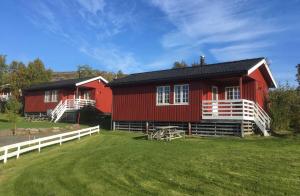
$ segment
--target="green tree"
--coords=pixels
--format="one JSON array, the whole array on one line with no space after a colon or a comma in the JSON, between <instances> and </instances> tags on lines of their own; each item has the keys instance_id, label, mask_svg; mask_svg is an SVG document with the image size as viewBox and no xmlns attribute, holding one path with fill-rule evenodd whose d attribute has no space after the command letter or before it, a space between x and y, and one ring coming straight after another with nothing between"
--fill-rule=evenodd
<instances>
[{"instance_id":1,"label":"green tree","mask_svg":"<svg viewBox=\"0 0 300 196\"><path fill-rule=\"evenodd\" d=\"M81 78L88 77L92 77L97 75L97 71L92 68L91 66L87 65L79 65L77 69L78 77Z\"/></svg>"},{"instance_id":2,"label":"green tree","mask_svg":"<svg viewBox=\"0 0 300 196\"><path fill-rule=\"evenodd\" d=\"M120 69L116 74L116 78L121 78L126 76L126 74L124 74Z\"/></svg>"},{"instance_id":3,"label":"green tree","mask_svg":"<svg viewBox=\"0 0 300 196\"><path fill-rule=\"evenodd\" d=\"M181 62L177 61L175 61L172 68L174 69L179 68L189 67L188 66L183 60Z\"/></svg>"},{"instance_id":4,"label":"green tree","mask_svg":"<svg viewBox=\"0 0 300 196\"><path fill-rule=\"evenodd\" d=\"M7 77L8 67L6 63L6 55L0 55L0 85L6 84Z\"/></svg>"},{"instance_id":5,"label":"green tree","mask_svg":"<svg viewBox=\"0 0 300 196\"><path fill-rule=\"evenodd\" d=\"M287 84L284 86L280 86L276 89L270 92L270 112L272 119L272 130L278 131L285 130L292 130L296 131L298 126L299 129L300 119L300 97L299 93L296 89L291 87Z\"/></svg>"},{"instance_id":6,"label":"green tree","mask_svg":"<svg viewBox=\"0 0 300 196\"><path fill-rule=\"evenodd\" d=\"M13 96L7 101L6 108L7 120L12 123L13 127L12 131L13 133L14 136L17 128L17 124L19 113L21 108L21 104L18 100L18 99Z\"/></svg>"},{"instance_id":7,"label":"green tree","mask_svg":"<svg viewBox=\"0 0 300 196\"><path fill-rule=\"evenodd\" d=\"M29 78L27 75L27 70L26 66L22 62L14 61L10 64L9 69L9 83L11 87L12 93L15 97L19 97L20 93L20 89L26 88L26 87L30 86L31 82L31 81L27 79Z\"/></svg>"},{"instance_id":8,"label":"green tree","mask_svg":"<svg viewBox=\"0 0 300 196\"><path fill-rule=\"evenodd\" d=\"M47 82L51 80L52 76L52 70L50 69L46 69L43 62L39 59L35 59L33 62L29 62L26 72L26 80L30 85L34 84L38 84L43 82Z\"/></svg>"},{"instance_id":9,"label":"green tree","mask_svg":"<svg viewBox=\"0 0 300 196\"><path fill-rule=\"evenodd\" d=\"M300 64L299 64L296 66L297 70L296 79L298 83L298 90L300 90Z\"/></svg>"}]
</instances>

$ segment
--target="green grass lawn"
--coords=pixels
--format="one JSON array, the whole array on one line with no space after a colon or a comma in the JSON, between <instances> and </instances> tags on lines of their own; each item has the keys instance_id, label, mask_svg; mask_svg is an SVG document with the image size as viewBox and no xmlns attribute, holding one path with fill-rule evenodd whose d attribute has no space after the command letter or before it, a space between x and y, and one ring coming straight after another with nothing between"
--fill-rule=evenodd
<instances>
[{"instance_id":1,"label":"green grass lawn","mask_svg":"<svg viewBox=\"0 0 300 196\"><path fill-rule=\"evenodd\" d=\"M52 123L48 121L34 122L26 121L23 117L19 117L18 120L17 124L17 128L42 128L59 127L65 127L68 125L70 125L70 123ZM8 122L5 114L0 114L0 131L2 130L11 129L14 127L12 123Z\"/></svg>"},{"instance_id":2,"label":"green grass lawn","mask_svg":"<svg viewBox=\"0 0 300 196\"><path fill-rule=\"evenodd\" d=\"M0 164L0 195L188 195L192 194L219 195L300 195L300 137L284 138L264 138L254 137L246 139L234 138L191 138L176 140L171 142L149 141L143 139L140 134L121 132L105 132L81 139L58 146L42 149L41 153L35 152L22 155L19 160L10 159L6 165Z\"/></svg>"}]
</instances>

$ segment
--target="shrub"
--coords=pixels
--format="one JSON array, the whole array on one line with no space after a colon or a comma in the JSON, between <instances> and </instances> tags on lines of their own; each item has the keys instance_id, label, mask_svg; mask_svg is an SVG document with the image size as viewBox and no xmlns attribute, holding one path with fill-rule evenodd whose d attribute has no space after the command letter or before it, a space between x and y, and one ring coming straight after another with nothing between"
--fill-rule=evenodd
<instances>
[{"instance_id":1,"label":"shrub","mask_svg":"<svg viewBox=\"0 0 300 196\"><path fill-rule=\"evenodd\" d=\"M272 119L272 130L276 131L287 130L299 131L300 119L300 96L299 91L294 88L290 87L287 83L285 86L281 86L278 88L270 92L270 112Z\"/></svg>"}]
</instances>

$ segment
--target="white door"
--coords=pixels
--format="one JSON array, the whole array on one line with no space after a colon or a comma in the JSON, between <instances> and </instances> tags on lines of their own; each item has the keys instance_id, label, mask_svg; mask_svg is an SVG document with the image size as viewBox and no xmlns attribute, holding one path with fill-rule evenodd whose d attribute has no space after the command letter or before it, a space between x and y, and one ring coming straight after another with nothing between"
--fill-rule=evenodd
<instances>
[{"instance_id":1,"label":"white door","mask_svg":"<svg viewBox=\"0 0 300 196\"><path fill-rule=\"evenodd\" d=\"M212 88L212 115L214 116L218 116L218 87L214 86Z\"/></svg>"}]
</instances>

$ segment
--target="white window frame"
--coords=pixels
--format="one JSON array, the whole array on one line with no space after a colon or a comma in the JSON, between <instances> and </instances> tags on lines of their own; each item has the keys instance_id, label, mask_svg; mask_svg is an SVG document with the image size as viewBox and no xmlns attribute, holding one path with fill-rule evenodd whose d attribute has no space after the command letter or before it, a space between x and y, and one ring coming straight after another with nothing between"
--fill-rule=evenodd
<instances>
[{"instance_id":1,"label":"white window frame","mask_svg":"<svg viewBox=\"0 0 300 196\"><path fill-rule=\"evenodd\" d=\"M174 85L173 101L174 105L188 105L189 103L189 97L190 99L189 92L189 84L181 84L177 85ZM183 102L183 96L184 98L183 91L183 87L186 86L187 86L187 102ZM177 95L176 88L179 87L179 92L180 94L179 101L178 103L176 99Z\"/></svg>"},{"instance_id":2,"label":"white window frame","mask_svg":"<svg viewBox=\"0 0 300 196\"><path fill-rule=\"evenodd\" d=\"M160 106L163 105L170 105L170 99L171 90L170 86L157 86L156 89L156 105ZM159 92L159 88L162 88L162 103L159 103L158 101L159 95L158 90ZM166 88L169 88L169 101L167 104L166 101L166 93L165 95L166 91Z\"/></svg>"},{"instance_id":3,"label":"white window frame","mask_svg":"<svg viewBox=\"0 0 300 196\"><path fill-rule=\"evenodd\" d=\"M83 95L83 99L90 100L91 98L91 92L89 91L84 91Z\"/></svg>"},{"instance_id":4,"label":"white window frame","mask_svg":"<svg viewBox=\"0 0 300 196\"><path fill-rule=\"evenodd\" d=\"M219 97L218 87L216 86L212 86L211 91L211 99L212 101L218 101ZM216 99L214 100L213 97L213 89L217 90L216 91ZM226 93L226 95L227 95L227 94Z\"/></svg>"},{"instance_id":5,"label":"white window frame","mask_svg":"<svg viewBox=\"0 0 300 196\"><path fill-rule=\"evenodd\" d=\"M51 91L47 90L49 91L45 91L44 100L45 103L47 103L51 102Z\"/></svg>"},{"instance_id":6,"label":"white window frame","mask_svg":"<svg viewBox=\"0 0 300 196\"><path fill-rule=\"evenodd\" d=\"M51 102L57 102L58 100L58 90L52 90L51 93Z\"/></svg>"},{"instance_id":7,"label":"white window frame","mask_svg":"<svg viewBox=\"0 0 300 196\"><path fill-rule=\"evenodd\" d=\"M44 103L58 102L58 90L49 90L45 91L44 99Z\"/></svg>"},{"instance_id":8,"label":"white window frame","mask_svg":"<svg viewBox=\"0 0 300 196\"><path fill-rule=\"evenodd\" d=\"M240 87L238 86L231 86L229 87L225 87L225 99L228 100L239 100L241 96L240 91ZM232 97L233 95L232 99L228 99L228 95L227 95L229 91L230 90L232 89ZM235 92L237 91L239 92L239 96L237 99L235 96Z\"/></svg>"}]
</instances>

